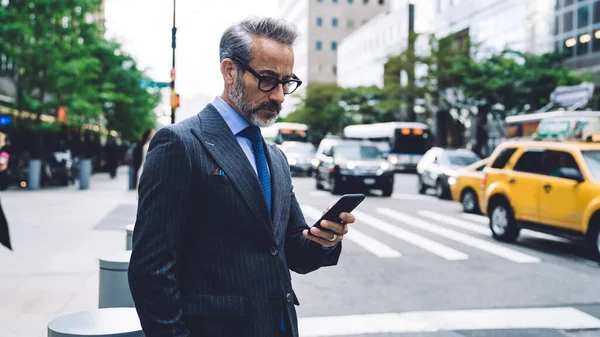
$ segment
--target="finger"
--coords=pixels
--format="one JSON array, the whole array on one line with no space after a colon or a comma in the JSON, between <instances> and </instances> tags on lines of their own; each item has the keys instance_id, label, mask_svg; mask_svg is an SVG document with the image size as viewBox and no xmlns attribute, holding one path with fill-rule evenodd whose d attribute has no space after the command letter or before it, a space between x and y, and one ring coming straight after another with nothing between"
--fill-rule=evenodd
<instances>
[{"instance_id":1,"label":"finger","mask_svg":"<svg viewBox=\"0 0 600 337\"><path fill-rule=\"evenodd\" d=\"M342 221L347 224L350 224L355 222L355 216L351 213L342 212L339 216Z\"/></svg>"},{"instance_id":2,"label":"finger","mask_svg":"<svg viewBox=\"0 0 600 337\"><path fill-rule=\"evenodd\" d=\"M333 238L334 234L332 231L321 229L316 227L312 227L310 230L310 234L311 234L318 237L328 241ZM338 234L336 233L335 233L336 235Z\"/></svg>"},{"instance_id":3,"label":"finger","mask_svg":"<svg viewBox=\"0 0 600 337\"><path fill-rule=\"evenodd\" d=\"M326 240L320 237L315 236L309 234L308 230L303 230L303 235L308 239L319 244L324 247L329 248L334 247L338 242L342 241L343 237L339 236L333 241Z\"/></svg>"},{"instance_id":4,"label":"finger","mask_svg":"<svg viewBox=\"0 0 600 337\"><path fill-rule=\"evenodd\" d=\"M324 228L331 231L336 233L337 234L345 234L344 230L348 227L344 224L324 220L320 223L323 228Z\"/></svg>"}]
</instances>

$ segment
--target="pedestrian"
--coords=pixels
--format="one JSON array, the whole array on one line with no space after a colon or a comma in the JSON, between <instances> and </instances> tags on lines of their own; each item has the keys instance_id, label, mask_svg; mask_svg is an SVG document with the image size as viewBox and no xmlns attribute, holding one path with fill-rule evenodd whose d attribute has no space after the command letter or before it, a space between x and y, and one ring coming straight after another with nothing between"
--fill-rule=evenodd
<instances>
[{"instance_id":1,"label":"pedestrian","mask_svg":"<svg viewBox=\"0 0 600 337\"><path fill-rule=\"evenodd\" d=\"M155 132L154 128L148 128L144 133L142 137L138 143L137 143L133 153L133 157L134 175L136 189L139 184L139 179L141 176L143 167L150 142Z\"/></svg>"},{"instance_id":2,"label":"pedestrian","mask_svg":"<svg viewBox=\"0 0 600 337\"><path fill-rule=\"evenodd\" d=\"M302 274L337 264L342 249L341 242L354 218L352 214L340 213L341 223L323 222L324 230L308 227L294 194L287 159L277 147L263 142L259 127L273 125L280 111L285 95L293 92L302 82L293 74L294 56L292 46L297 36L295 28L285 21L268 18L249 18L226 29L220 41L220 68L224 83L223 93L209 104L196 116L159 130L151 142L139 190L139 202L129 269L129 283L136 309L146 336L298 336L298 324L294 304L300 304L292 288L290 270Z\"/></svg>"},{"instance_id":3,"label":"pedestrian","mask_svg":"<svg viewBox=\"0 0 600 337\"><path fill-rule=\"evenodd\" d=\"M8 181L7 170L9 162L10 155L6 152L4 150L6 143L6 134L0 132L0 179L2 179L1 188L3 191L8 185ZM0 243L10 250L12 249L9 232L8 223L0 202Z\"/></svg>"}]
</instances>

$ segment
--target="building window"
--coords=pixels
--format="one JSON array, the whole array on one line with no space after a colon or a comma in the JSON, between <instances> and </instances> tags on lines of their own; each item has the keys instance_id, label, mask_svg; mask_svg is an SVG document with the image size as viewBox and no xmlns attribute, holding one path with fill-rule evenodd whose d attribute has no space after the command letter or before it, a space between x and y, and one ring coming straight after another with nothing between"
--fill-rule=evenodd
<instances>
[{"instance_id":1,"label":"building window","mask_svg":"<svg viewBox=\"0 0 600 337\"><path fill-rule=\"evenodd\" d=\"M354 5L354 0L348 0L348 4L352 5L353 3Z\"/></svg>"},{"instance_id":2,"label":"building window","mask_svg":"<svg viewBox=\"0 0 600 337\"><path fill-rule=\"evenodd\" d=\"M384 5L385 0L384 2L384 0L379 0L379 4L380 6Z\"/></svg>"},{"instance_id":3,"label":"building window","mask_svg":"<svg viewBox=\"0 0 600 337\"><path fill-rule=\"evenodd\" d=\"M577 12L578 22L577 26L578 28L582 28L588 26L589 22L589 10L588 6L584 6L579 8Z\"/></svg>"},{"instance_id":4,"label":"building window","mask_svg":"<svg viewBox=\"0 0 600 337\"><path fill-rule=\"evenodd\" d=\"M364 5L368 4L369 0L363 0L363 4L366 4Z\"/></svg>"},{"instance_id":5,"label":"building window","mask_svg":"<svg viewBox=\"0 0 600 337\"><path fill-rule=\"evenodd\" d=\"M331 48L333 51L337 51L337 43L338 42L334 41L332 42L331 43Z\"/></svg>"},{"instance_id":6,"label":"building window","mask_svg":"<svg viewBox=\"0 0 600 337\"><path fill-rule=\"evenodd\" d=\"M565 7L573 4L574 2L574 0L564 0L564 5Z\"/></svg>"},{"instance_id":7,"label":"building window","mask_svg":"<svg viewBox=\"0 0 600 337\"><path fill-rule=\"evenodd\" d=\"M583 55L587 54L590 40L590 35L588 34L583 34L578 37L577 46L577 55Z\"/></svg>"},{"instance_id":8,"label":"building window","mask_svg":"<svg viewBox=\"0 0 600 337\"><path fill-rule=\"evenodd\" d=\"M554 34L557 35L559 34L559 21L560 17L558 16L555 17L554 28Z\"/></svg>"},{"instance_id":9,"label":"building window","mask_svg":"<svg viewBox=\"0 0 600 337\"><path fill-rule=\"evenodd\" d=\"M321 27L323 23L323 21L321 17L317 17L316 20L316 25L319 27Z\"/></svg>"},{"instance_id":10,"label":"building window","mask_svg":"<svg viewBox=\"0 0 600 337\"><path fill-rule=\"evenodd\" d=\"M570 12L565 13L563 19L563 32L571 32L573 29L573 11L568 11Z\"/></svg>"},{"instance_id":11,"label":"building window","mask_svg":"<svg viewBox=\"0 0 600 337\"><path fill-rule=\"evenodd\" d=\"M332 26L334 27L338 27L338 19L336 18L332 18Z\"/></svg>"},{"instance_id":12,"label":"building window","mask_svg":"<svg viewBox=\"0 0 600 337\"><path fill-rule=\"evenodd\" d=\"M355 23L354 19L348 19L347 23L347 27L349 28L353 28L355 27Z\"/></svg>"},{"instance_id":13,"label":"building window","mask_svg":"<svg viewBox=\"0 0 600 337\"><path fill-rule=\"evenodd\" d=\"M332 72L335 76L337 73L337 65L333 65L332 68Z\"/></svg>"},{"instance_id":14,"label":"building window","mask_svg":"<svg viewBox=\"0 0 600 337\"><path fill-rule=\"evenodd\" d=\"M338 2L338 0L332 0L332 3L337 4Z\"/></svg>"},{"instance_id":15,"label":"building window","mask_svg":"<svg viewBox=\"0 0 600 337\"><path fill-rule=\"evenodd\" d=\"M592 46L592 51L595 52L600 52L600 29L598 30L596 30L593 37L592 38L593 41Z\"/></svg>"},{"instance_id":16,"label":"building window","mask_svg":"<svg viewBox=\"0 0 600 337\"><path fill-rule=\"evenodd\" d=\"M317 0L317 3L321 3L324 1L322 0Z\"/></svg>"},{"instance_id":17,"label":"building window","mask_svg":"<svg viewBox=\"0 0 600 337\"><path fill-rule=\"evenodd\" d=\"M319 39L319 41L316 41L316 50L318 51L322 50L322 43Z\"/></svg>"},{"instance_id":18,"label":"building window","mask_svg":"<svg viewBox=\"0 0 600 337\"><path fill-rule=\"evenodd\" d=\"M560 0L555 0L555 4L554 8L557 9L561 8L560 7Z\"/></svg>"},{"instance_id":19,"label":"building window","mask_svg":"<svg viewBox=\"0 0 600 337\"><path fill-rule=\"evenodd\" d=\"M593 22L596 23L600 23L600 0L598 1L596 1L593 6Z\"/></svg>"}]
</instances>

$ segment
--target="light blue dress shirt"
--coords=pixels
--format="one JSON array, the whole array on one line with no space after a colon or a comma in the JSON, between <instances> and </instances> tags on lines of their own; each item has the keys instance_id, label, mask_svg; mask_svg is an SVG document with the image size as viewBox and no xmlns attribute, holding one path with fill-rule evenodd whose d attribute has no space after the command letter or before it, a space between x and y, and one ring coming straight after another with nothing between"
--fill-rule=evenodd
<instances>
[{"instance_id":1,"label":"light blue dress shirt","mask_svg":"<svg viewBox=\"0 0 600 337\"><path fill-rule=\"evenodd\" d=\"M255 156L252 150L252 144L250 140L240 135L239 133L251 125L243 118L226 102L222 98L218 96L212 101L212 104L217 110L228 126L231 131L235 136L244 153L248 159L254 170L257 174L257 169L255 160Z\"/></svg>"}]
</instances>

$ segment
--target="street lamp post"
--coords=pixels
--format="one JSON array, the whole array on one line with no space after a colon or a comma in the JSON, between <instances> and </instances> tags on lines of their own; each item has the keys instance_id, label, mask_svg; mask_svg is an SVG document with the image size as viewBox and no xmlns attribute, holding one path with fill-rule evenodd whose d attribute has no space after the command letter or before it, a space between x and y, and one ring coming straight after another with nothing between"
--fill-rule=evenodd
<instances>
[{"instance_id":1,"label":"street lamp post","mask_svg":"<svg viewBox=\"0 0 600 337\"><path fill-rule=\"evenodd\" d=\"M175 60L176 38L176 30L177 32L176 23L176 0L173 0L173 16L172 39L172 60L171 81L171 85L170 85L172 93L174 92L175 88ZM171 103L171 124L175 124L175 113L176 107Z\"/></svg>"}]
</instances>

